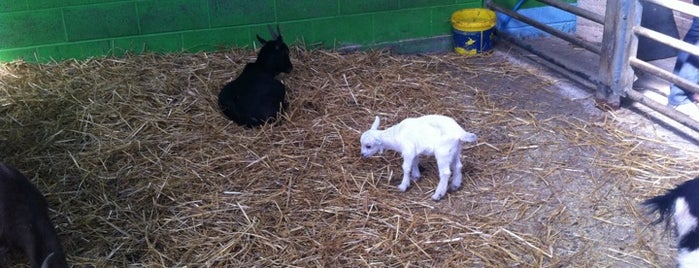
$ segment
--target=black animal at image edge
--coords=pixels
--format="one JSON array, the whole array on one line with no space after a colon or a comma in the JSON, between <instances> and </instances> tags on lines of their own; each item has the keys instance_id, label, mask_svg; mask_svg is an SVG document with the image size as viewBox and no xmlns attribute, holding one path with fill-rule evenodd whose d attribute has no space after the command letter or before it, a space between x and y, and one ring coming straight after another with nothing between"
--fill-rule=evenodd
<instances>
[{"instance_id":1,"label":"black animal at image edge","mask_svg":"<svg viewBox=\"0 0 699 268\"><path fill-rule=\"evenodd\" d=\"M0 267L4 267L5 254L11 249L20 249L26 254L33 268L59 268L68 267L63 249L57 236L55 228L48 215L48 207L45 198L33 184L22 174L17 170L0 162Z\"/></svg>"},{"instance_id":2,"label":"black animal at image edge","mask_svg":"<svg viewBox=\"0 0 699 268\"><path fill-rule=\"evenodd\" d=\"M289 56L289 48L283 41L278 26L276 34L270 29L274 40L267 41L257 35L258 41L263 45L259 52L255 62L247 64L240 75L234 80L225 85L219 94L219 105L224 115L239 125L250 127L255 127L267 123L275 121L278 113L284 111L288 105L286 98L286 88L283 83L275 78L280 72L290 73L293 68Z\"/></svg>"},{"instance_id":3,"label":"black animal at image edge","mask_svg":"<svg viewBox=\"0 0 699 268\"><path fill-rule=\"evenodd\" d=\"M673 221L677 238L678 256L678 267L698 267L699 261L699 227L695 225L699 219L699 177L687 181L668 191L664 194L647 199L642 204L649 209L648 214L658 213L659 217L653 222L654 224L665 223L666 229L670 228Z\"/></svg>"}]
</instances>

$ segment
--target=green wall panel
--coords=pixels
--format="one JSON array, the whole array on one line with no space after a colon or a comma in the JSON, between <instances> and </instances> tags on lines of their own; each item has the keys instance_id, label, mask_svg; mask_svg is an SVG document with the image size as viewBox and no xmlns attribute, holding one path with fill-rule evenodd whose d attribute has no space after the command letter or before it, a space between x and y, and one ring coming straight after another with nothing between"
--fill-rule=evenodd
<instances>
[{"instance_id":1,"label":"green wall panel","mask_svg":"<svg viewBox=\"0 0 699 268\"><path fill-rule=\"evenodd\" d=\"M30 9L36 9L49 8L64 7L93 4L104 3L124 2L125 1L113 0L26 0Z\"/></svg>"},{"instance_id":2,"label":"green wall panel","mask_svg":"<svg viewBox=\"0 0 699 268\"><path fill-rule=\"evenodd\" d=\"M63 9L65 20L67 37L69 41L75 41L134 35L139 34L138 27L138 19L134 3L115 3L117 4L93 5L72 7Z\"/></svg>"},{"instance_id":3,"label":"green wall panel","mask_svg":"<svg viewBox=\"0 0 699 268\"><path fill-rule=\"evenodd\" d=\"M339 0L340 10L340 14L355 14L371 12L393 10L400 8L400 0L382 0L368 1L346 0Z\"/></svg>"},{"instance_id":4,"label":"green wall panel","mask_svg":"<svg viewBox=\"0 0 699 268\"><path fill-rule=\"evenodd\" d=\"M431 7L440 5L444 5L455 4L454 0L401 0L401 7L403 8L424 7Z\"/></svg>"},{"instance_id":5,"label":"green wall panel","mask_svg":"<svg viewBox=\"0 0 699 268\"><path fill-rule=\"evenodd\" d=\"M286 43L291 44L297 42L300 44L309 44L314 39L313 34L313 22L309 20L302 20L298 21L283 22L279 24L280 28L283 38ZM266 40L272 39L267 25L258 25L251 27L251 40L256 40L255 36L259 34L259 36ZM258 45L257 41L255 41Z\"/></svg>"},{"instance_id":6,"label":"green wall panel","mask_svg":"<svg viewBox=\"0 0 699 268\"><path fill-rule=\"evenodd\" d=\"M168 32L195 29L208 28L209 25L208 20L207 2L199 0L181 0L159 1L154 0L150 1L141 1L137 2L137 8L139 12L141 31L143 34Z\"/></svg>"},{"instance_id":7,"label":"green wall panel","mask_svg":"<svg viewBox=\"0 0 699 268\"><path fill-rule=\"evenodd\" d=\"M138 54L146 52L177 52L181 51L182 45L182 38L180 34L165 34L163 35L156 35L142 36L127 38L122 38L114 40L114 55L122 55L127 52L135 54Z\"/></svg>"},{"instance_id":8,"label":"green wall panel","mask_svg":"<svg viewBox=\"0 0 699 268\"><path fill-rule=\"evenodd\" d=\"M373 26L374 16L368 14L364 15L357 15L335 18L327 18L297 21L281 23L280 26L284 39L288 44L319 45L329 48L335 48L338 43L343 44L369 44L374 42ZM265 25L256 26L251 28L252 38L257 34L266 39L270 38L268 27Z\"/></svg>"},{"instance_id":9,"label":"green wall panel","mask_svg":"<svg viewBox=\"0 0 699 268\"><path fill-rule=\"evenodd\" d=\"M390 16L382 13L376 14L374 16L374 24L375 42L385 42L395 40L424 37L429 36L431 28L431 13L429 9L416 9L414 10L409 10L392 12Z\"/></svg>"},{"instance_id":10,"label":"green wall panel","mask_svg":"<svg viewBox=\"0 0 699 268\"><path fill-rule=\"evenodd\" d=\"M60 11L56 10L39 10L37 11L31 11L8 13L0 14L0 49L13 48L49 43L65 42L65 33L63 29L63 24Z\"/></svg>"},{"instance_id":11,"label":"green wall panel","mask_svg":"<svg viewBox=\"0 0 699 268\"><path fill-rule=\"evenodd\" d=\"M91 55L105 55L111 52L111 41L95 41L93 42L89 42L73 43L53 46L45 47L40 47L36 49L37 55L39 56L38 60L42 61L55 60L59 60L61 59L56 59L51 55L61 55L61 58L70 58L83 59Z\"/></svg>"},{"instance_id":12,"label":"green wall panel","mask_svg":"<svg viewBox=\"0 0 699 268\"><path fill-rule=\"evenodd\" d=\"M431 21L432 19L431 28L431 32L445 32L443 31L451 32L452 27L451 22L451 15L456 11L461 8L456 8L456 9L452 6L446 6L444 7L437 7L431 8Z\"/></svg>"},{"instance_id":13,"label":"green wall panel","mask_svg":"<svg viewBox=\"0 0 699 268\"><path fill-rule=\"evenodd\" d=\"M3 1L0 1L0 12L19 11L28 9L28 7L27 3L23 0L7 0Z\"/></svg>"},{"instance_id":14,"label":"green wall panel","mask_svg":"<svg viewBox=\"0 0 699 268\"><path fill-rule=\"evenodd\" d=\"M209 0L210 15L211 27L235 26L238 25L264 23L270 23L275 21L275 4L274 0L265 0L245 1L241 2L228 0Z\"/></svg>"},{"instance_id":15,"label":"green wall panel","mask_svg":"<svg viewBox=\"0 0 699 268\"><path fill-rule=\"evenodd\" d=\"M292 20L310 18L328 17L337 15L338 9L338 4L337 0L319 0L315 1L303 0L276 0L277 8L277 15L279 20Z\"/></svg>"},{"instance_id":16,"label":"green wall panel","mask_svg":"<svg viewBox=\"0 0 699 268\"><path fill-rule=\"evenodd\" d=\"M205 51L219 50L231 47L243 47L245 46L252 47L253 38L252 40L249 27L236 27L234 28L212 29L201 30L183 33L183 49L186 51L190 51L194 52Z\"/></svg>"},{"instance_id":17,"label":"green wall panel","mask_svg":"<svg viewBox=\"0 0 699 268\"><path fill-rule=\"evenodd\" d=\"M454 11L464 8L483 7L483 0L240 0L28 0L0 1L0 61L11 59L41 60L73 58L84 58L94 56L119 56L125 53L200 51L226 49L234 46L251 48L258 47L255 34L269 40L268 25L279 25L286 41L291 44L298 42L315 47L334 48L359 45L370 47L375 44L450 34L449 16Z\"/></svg>"},{"instance_id":18,"label":"green wall panel","mask_svg":"<svg viewBox=\"0 0 699 268\"><path fill-rule=\"evenodd\" d=\"M39 61L35 58L36 52L36 48L19 48L21 49L16 49L0 50L0 61L7 62L15 60L20 59L28 61Z\"/></svg>"},{"instance_id":19,"label":"green wall panel","mask_svg":"<svg viewBox=\"0 0 699 268\"><path fill-rule=\"evenodd\" d=\"M358 44L369 44L374 42L373 29L374 19L372 15L355 15L340 18L324 19L320 19L313 22L313 30L315 42L323 42L326 46L335 48L338 43L347 45Z\"/></svg>"}]
</instances>

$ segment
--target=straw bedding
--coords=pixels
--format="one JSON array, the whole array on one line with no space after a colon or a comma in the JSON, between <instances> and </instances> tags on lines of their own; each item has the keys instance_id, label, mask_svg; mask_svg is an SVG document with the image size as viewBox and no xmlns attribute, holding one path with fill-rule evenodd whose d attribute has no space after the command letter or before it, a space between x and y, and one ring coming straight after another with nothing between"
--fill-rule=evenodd
<instances>
[{"instance_id":1,"label":"straw bedding","mask_svg":"<svg viewBox=\"0 0 699 268\"><path fill-rule=\"evenodd\" d=\"M399 56L379 51L346 54L292 48L293 73L282 77L289 90L290 108L280 123L253 129L240 128L220 115L216 104L217 91L256 56L252 50L234 50L211 53L157 55L150 54L42 64L10 63L0 66L0 152L4 161L25 172L46 195L70 263L81 266L210 267L366 267L472 267L669 266L672 262L672 238L647 225L649 218L637 207L640 200L690 177L697 163L661 141L638 137L620 127L609 114L585 115L574 100L556 97L556 81L539 75L530 66L512 63L504 52L466 58L451 55ZM464 185L437 203L429 198L438 181L434 159L423 159L423 179L403 194L395 188L402 174L399 155L391 152L364 160L359 157L359 134L369 127L375 115L382 116L384 128L408 117L434 113L445 114L454 117L464 128L479 135L479 142L464 147ZM25 263L24 257L15 253L11 263Z\"/></svg>"}]
</instances>

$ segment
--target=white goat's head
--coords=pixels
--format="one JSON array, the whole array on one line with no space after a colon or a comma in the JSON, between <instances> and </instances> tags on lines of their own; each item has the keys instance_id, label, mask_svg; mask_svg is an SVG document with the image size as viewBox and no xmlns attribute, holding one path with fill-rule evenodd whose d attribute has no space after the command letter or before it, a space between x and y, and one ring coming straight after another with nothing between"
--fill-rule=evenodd
<instances>
[{"instance_id":1,"label":"white goat's head","mask_svg":"<svg viewBox=\"0 0 699 268\"><path fill-rule=\"evenodd\" d=\"M376 118L370 129L366 131L362 134L360 139L361 147L361 153L363 157L369 157L379 152L383 152L382 142L379 136L380 132L378 129L380 123L380 119L377 115Z\"/></svg>"}]
</instances>

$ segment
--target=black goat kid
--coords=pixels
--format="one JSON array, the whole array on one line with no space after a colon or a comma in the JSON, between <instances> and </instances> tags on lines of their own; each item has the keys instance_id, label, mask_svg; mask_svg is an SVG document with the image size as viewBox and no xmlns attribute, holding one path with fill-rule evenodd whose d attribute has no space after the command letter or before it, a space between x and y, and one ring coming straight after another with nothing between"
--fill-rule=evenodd
<instances>
[{"instance_id":1,"label":"black goat kid","mask_svg":"<svg viewBox=\"0 0 699 268\"><path fill-rule=\"evenodd\" d=\"M289 48L283 41L278 26L276 35L270 28L274 40L265 40L257 35L258 41L263 45L259 52L255 62L247 64L241 74L234 80L224 86L219 95L219 106L224 114L239 125L250 127L255 127L266 123L275 121L278 113L283 111L287 108L286 91L285 85L275 78L280 72L289 73L293 69L289 56Z\"/></svg>"},{"instance_id":2,"label":"black goat kid","mask_svg":"<svg viewBox=\"0 0 699 268\"><path fill-rule=\"evenodd\" d=\"M28 257L32 268L59 268L68 267L63 250L53 225L48 216L48 210L45 198L27 178L18 171L0 162L0 267L4 267L4 255L12 248L21 249Z\"/></svg>"}]
</instances>

